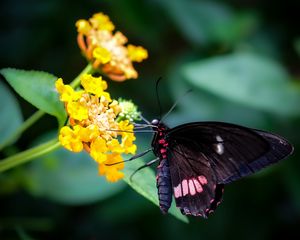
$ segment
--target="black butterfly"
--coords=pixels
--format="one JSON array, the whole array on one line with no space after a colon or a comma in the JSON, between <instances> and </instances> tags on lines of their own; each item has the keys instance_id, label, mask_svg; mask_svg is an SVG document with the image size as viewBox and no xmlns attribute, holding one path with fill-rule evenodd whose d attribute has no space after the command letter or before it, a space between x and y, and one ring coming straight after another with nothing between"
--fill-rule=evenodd
<instances>
[{"instance_id":1,"label":"black butterfly","mask_svg":"<svg viewBox=\"0 0 300 240\"><path fill-rule=\"evenodd\" d=\"M172 201L172 194L175 197L176 205L181 211L185 215L201 216L205 218L214 211L221 201L225 185L242 177L250 175L267 166L282 160L293 152L293 146L285 139L277 135L263 131L248 128L232 124L220 122L197 122L181 125L174 128L169 128L161 121L154 119L151 123L155 132L156 132L152 141L152 149L157 158L146 165L150 165L159 159L159 164L157 168L157 185L160 208L163 213L167 213Z\"/></svg>"}]
</instances>

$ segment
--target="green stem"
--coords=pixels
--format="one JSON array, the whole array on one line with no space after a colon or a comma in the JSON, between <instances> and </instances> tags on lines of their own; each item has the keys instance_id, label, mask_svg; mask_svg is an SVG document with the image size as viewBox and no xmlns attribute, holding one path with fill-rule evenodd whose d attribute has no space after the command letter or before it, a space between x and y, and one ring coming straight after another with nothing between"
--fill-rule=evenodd
<instances>
[{"instance_id":1,"label":"green stem","mask_svg":"<svg viewBox=\"0 0 300 240\"><path fill-rule=\"evenodd\" d=\"M23 123L14 133L1 144L0 145L0 150L1 150L7 146L13 143L18 137L19 136L27 129L37 121L44 115L44 112L40 110L36 112L31 116L24 122Z\"/></svg>"},{"instance_id":2,"label":"green stem","mask_svg":"<svg viewBox=\"0 0 300 240\"><path fill-rule=\"evenodd\" d=\"M80 85L80 79L83 74L91 73L93 72L93 68L91 64L89 63L82 71L70 84L71 87L74 88L75 88Z\"/></svg>"},{"instance_id":3,"label":"green stem","mask_svg":"<svg viewBox=\"0 0 300 240\"><path fill-rule=\"evenodd\" d=\"M50 152L56 149L61 146L57 139L58 138L56 138L30 149L24 151L14 155L10 157L8 157L0 161L0 172L2 172L22 164L34 159L40 156Z\"/></svg>"}]
</instances>

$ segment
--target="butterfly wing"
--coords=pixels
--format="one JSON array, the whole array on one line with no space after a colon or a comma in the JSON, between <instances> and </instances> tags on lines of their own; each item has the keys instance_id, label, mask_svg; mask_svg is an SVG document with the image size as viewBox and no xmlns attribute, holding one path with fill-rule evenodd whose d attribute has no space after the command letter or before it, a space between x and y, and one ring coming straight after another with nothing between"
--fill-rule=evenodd
<instances>
[{"instance_id":1,"label":"butterfly wing","mask_svg":"<svg viewBox=\"0 0 300 240\"><path fill-rule=\"evenodd\" d=\"M243 162L237 162L238 169L231 174L220 177L220 179L224 184L229 183L238 179L241 177L247 176L258 171L283 159L290 155L293 151L293 147L288 141L281 137L277 135L263 131L257 130L252 130L260 136L267 142L268 146L265 152L260 155L255 151L255 147L258 148L258 146L252 146L249 150L258 155L255 157L249 158L245 157ZM229 158L230 153L227 153L225 157ZM218 176L223 176L219 170ZM258 142L255 144L258 145Z\"/></svg>"},{"instance_id":2,"label":"butterfly wing","mask_svg":"<svg viewBox=\"0 0 300 240\"><path fill-rule=\"evenodd\" d=\"M177 206L179 207L184 214L199 215L206 216L210 211L214 210L222 198L223 184L229 183L242 177L247 176L269 165L279 161L292 153L293 147L283 138L267 132L255 130L232 124L215 122L200 122L181 125L170 130L167 135L168 147L168 154L170 165L170 170L173 190ZM203 191L200 191L200 187L197 187L199 181ZM194 179L198 179L195 183Z\"/></svg>"},{"instance_id":3,"label":"butterfly wing","mask_svg":"<svg viewBox=\"0 0 300 240\"><path fill-rule=\"evenodd\" d=\"M171 151L168 151L168 156L170 168L171 180L174 195L177 207L179 207L182 213L186 215L190 215L206 217L216 208L217 204L221 201L223 189L223 184L217 184L217 180L208 160L202 152L198 150L198 146L193 143L185 144L185 140L178 139L173 146Z\"/></svg>"}]
</instances>

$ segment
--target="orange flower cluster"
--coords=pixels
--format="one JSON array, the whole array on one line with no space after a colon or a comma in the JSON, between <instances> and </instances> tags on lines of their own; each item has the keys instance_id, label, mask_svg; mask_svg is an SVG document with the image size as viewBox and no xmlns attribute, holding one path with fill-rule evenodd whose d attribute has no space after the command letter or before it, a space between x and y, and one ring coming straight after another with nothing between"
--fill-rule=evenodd
<instances>
[{"instance_id":1,"label":"orange flower cluster","mask_svg":"<svg viewBox=\"0 0 300 240\"><path fill-rule=\"evenodd\" d=\"M140 46L135 46L130 44L126 46L128 39L119 31L113 33L115 26L110 20L108 16L101 13L93 14L93 17L88 20L79 19L76 23L78 34L77 40L80 48L88 60L92 63L94 68L98 69L109 76L112 80L121 81L132 78L137 78L138 74L134 68L132 62L140 62L147 58L148 54L147 50Z\"/></svg>"}]
</instances>

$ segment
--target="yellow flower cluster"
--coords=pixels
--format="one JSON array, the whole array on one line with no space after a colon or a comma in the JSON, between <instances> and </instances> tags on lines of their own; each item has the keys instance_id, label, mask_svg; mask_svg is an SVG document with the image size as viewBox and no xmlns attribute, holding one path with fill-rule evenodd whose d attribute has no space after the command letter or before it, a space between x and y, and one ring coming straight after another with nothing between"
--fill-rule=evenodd
<instances>
[{"instance_id":1,"label":"yellow flower cluster","mask_svg":"<svg viewBox=\"0 0 300 240\"><path fill-rule=\"evenodd\" d=\"M92 62L95 69L99 69L106 74L113 80L118 81L123 81L130 78L137 78L138 74L132 64L133 61L140 62L147 58L148 54L147 50L140 46L129 45L125 46L128 40L120 31L113 33L115 26L110 20L108 16L101 13L93 14L93 17L88 20L79 19L76 23L78 34L77 40L80 48L88 60Z\"/></svg>"},{"instance_id":2,"label":"yellow flower cluster","mask_svg":"<svg viewBox=\"0 0 300 240\"><path fill-rule=\"evenodd\" d=\"M99 165L99 173L106 176L108 181L115 182L123 177L123 173L118 170L124 169L124 163L118 164L111 166L106 165L122 161L121 153L134 154L136 151L136 145L132 143L135 139L133 131L133 125L127 120L117 121L117 117L121 111L121 108L116 100L112 100L109 93L105 91L107 88L107 83L100 77L94 77L88 74L84 74L80 79L83 90L76 91L70 86L64 84L61 78L56 81L56 88L60 95L60 100L64 102L67 113L68 113L70 126L65 126L61 128L59 136L60 143L67 149L74 152L81 152L84 148Z\"/></svg>"}]
</instances>

